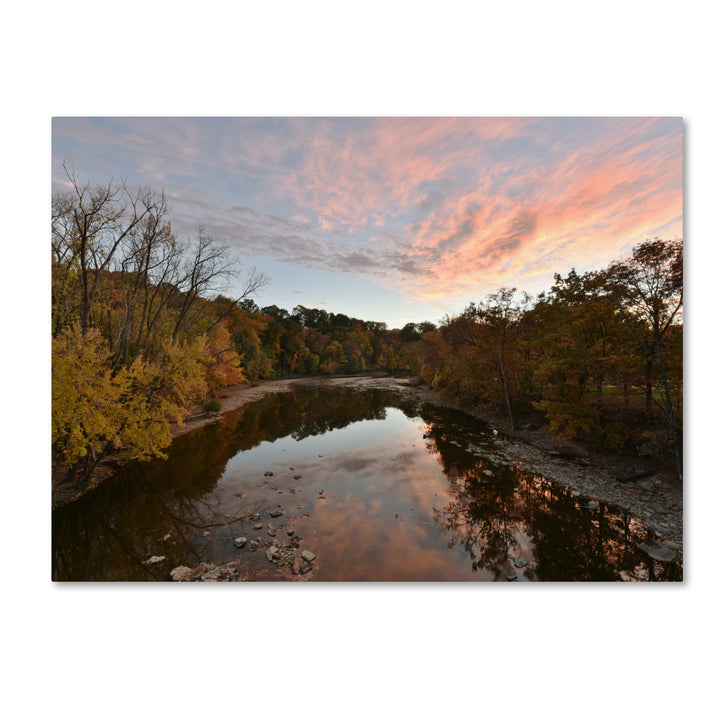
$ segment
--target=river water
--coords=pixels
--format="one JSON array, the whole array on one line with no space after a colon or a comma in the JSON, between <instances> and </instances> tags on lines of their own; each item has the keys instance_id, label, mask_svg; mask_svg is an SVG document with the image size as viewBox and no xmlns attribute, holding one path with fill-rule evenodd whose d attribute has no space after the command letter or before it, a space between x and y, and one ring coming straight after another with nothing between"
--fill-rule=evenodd
<instances>
[{"instance_id":1,"label":"river water","mask_svg":"<svg viewBox=\"0 0 720 720\"><path fill-rule=\"evenodd\" d=\"M251 579L272 581L287 578L267 559L264 548L293 542L317 555L306 578L313 581L560 581L682 580L681 566L651 560L637 545L653 536L638 519L623 510L572 495L565 487L506 462L496 450L492 434L484 424L456 411L409 401L393 390L338 387L297 387L237 409L214 423L177 438L168 451L168 459L127 465L90 495L53 513L52 577L59 581L168 581L171 568L206 563L222 564L238 559ZM150 556L166 556L163 564L147 565ZM244 535L249 543L239 550L233 540ZM260 543L251 551L250 541Z\"/></svg>"}]
</instances>

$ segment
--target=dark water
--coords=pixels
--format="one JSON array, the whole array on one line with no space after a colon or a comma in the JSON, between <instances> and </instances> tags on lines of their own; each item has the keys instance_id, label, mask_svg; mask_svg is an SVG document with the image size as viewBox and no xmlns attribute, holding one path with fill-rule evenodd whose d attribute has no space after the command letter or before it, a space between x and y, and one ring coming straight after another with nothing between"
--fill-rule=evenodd
<instances>
[{"instance_id":1,"label":"dark water","mask_svg":"<svg viewBox=\"0 0 720 720\"><path fill-rule=\"evenodd\" d=\"M222 420L174 440L168 460L130 464L83 500L53 513L53 580L169 580L169 570L179 565L195 567L202 561L223 564L239 557L254 579L281 579L263 550L235 549L232 539L242 536L271 544L267 523L277 526L276 544L290 542L287 529L294 530L302 548L316 553L312 581L432 581L525 580L558 581L682 580L682 567L651 560L636 545L652 536L634 516L601 503L595 509L560 485L516 467L503 465L485 425L458 412L409 402L390 390L356 390L348 388L301 388L271 396L224 416ZM154 554L168 557L161 566L148 566L143 562ZM253 530L252 513L262 513L263 529ZM285 514L272 520L267 513L281 505Z\"/></svg>"}]
</instances>

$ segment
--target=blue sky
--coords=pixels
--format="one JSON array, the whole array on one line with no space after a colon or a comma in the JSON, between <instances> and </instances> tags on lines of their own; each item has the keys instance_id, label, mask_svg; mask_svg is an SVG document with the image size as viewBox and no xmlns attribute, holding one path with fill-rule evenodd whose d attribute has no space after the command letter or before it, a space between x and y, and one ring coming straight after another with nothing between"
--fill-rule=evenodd
<instances>
[{"instance_id":1,"label":"blue sky","mask_svg":"<svg viewBox=\"0 0 720 720\"><path fill-rule=\"evenodd\" d=\"M683 130L681 118L306 118L56 117L52 122L52 191L68 188L63 162L84 181L106 183L110 178L166 190L174 232L182 238L195 236L199 228L231 247L238 260L267 274L272 281L255 300L261 306L275 304L289 310L300 304L402 327L406 322L437 321L504 285L534 294L551 286L554 273L602 267L648 236L682 236Z\"/></svg>"}]
</instances>

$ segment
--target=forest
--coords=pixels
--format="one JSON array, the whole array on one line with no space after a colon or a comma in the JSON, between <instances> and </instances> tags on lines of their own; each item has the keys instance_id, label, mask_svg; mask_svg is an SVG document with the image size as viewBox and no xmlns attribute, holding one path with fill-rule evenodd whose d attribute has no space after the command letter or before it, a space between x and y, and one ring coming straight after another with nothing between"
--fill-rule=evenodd
<instances>
[{"instance_id":1,"label":"forest","mask_svg":"<svg viewBox=\"0 0 720 720\"><path fill-rule=\"evenodd\" d=\"M270 279L253 268L244 269L232 258L229 247L199 230L194 238L180 239L174 234L164 193L145 188L132 190L122 183L90 186L68 172L69 190L52 198L52 481L86 482L102 462L164 457L173 424L181 424L194 404L212 408L212 399L225 386L268 379L381 371L412 373L441 395L465 408L502 414L510 430L532 421L561 439L581 439L614 451L649 455L672 464L682 479L683 355L683 239L650 238L603 270L555 276L552 287L533 298L515 288L501 288L438 322L409 323L400 329L316 308L259 307L253 299ZM223 294L229 285L242 287L237 298Z\"/></svg>"}]
</instances>

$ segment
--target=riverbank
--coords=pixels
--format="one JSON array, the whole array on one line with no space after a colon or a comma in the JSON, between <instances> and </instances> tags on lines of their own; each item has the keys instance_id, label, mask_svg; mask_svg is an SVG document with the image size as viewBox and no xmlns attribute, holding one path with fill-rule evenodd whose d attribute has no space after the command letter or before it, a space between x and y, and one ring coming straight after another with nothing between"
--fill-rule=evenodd
<instances>
[{"instance_id":1,"label":"riverbank","mask_svg":"<svg viewBox=\"0 0 720 720\"><path fill-rule=\"evenodd\" d=\"M633 456L623 456L576 442L558 442L542 430L528 427L512 433L501 418L458 406L441 398L426 385L417 383L413 379L374 375L361 376L300 378L264 381L252 384L227 387L217 393L221 408L218 413L203 413L200 405L192 409L184 425L172 428L172 436L177 437L218 420L219 416L274 393L286 392L297 386L342 386L363 389L393 389L421 402L458 409L489 424L497 430L496 444L499 461L517 465L567 486L571 491L596 503L609 503L625 509L642 520L660 539L682 552L683 536L683 501L682 486L669 472L655 467L650 459ZM616 479L654 470L654 475L626 483L620 482ZM104 475L99 475L94 484L100 483Z\"/></svg>"},{"instance_id":2,"label":"riverbank","mask_svg":"<svg viewBox=\"0 0 720 720\"><path fill-rule=\"evenodd\" d=\"M683 539L683 487L671 468L660 468L651 458L620 454L577 441L558 441L550 434L536 427L526 425L512 432L506 419L501 416L464 407L442 399L425 384L407 388L421 401L457 409L485 422L497 431L496 443L504 460L563 484L576 495L586 497L592 502L611 504L624 509L640 518L644 524L656 533L661 541L682 553ZM629 482L620 482L617 478L627 478L640 474L646 476Z\"/></svg>"}]
</instances>

